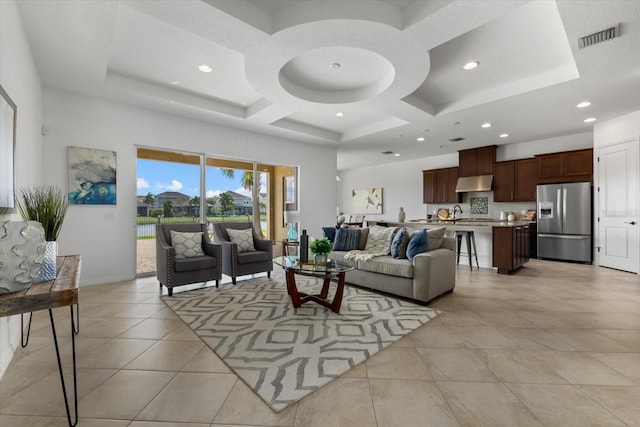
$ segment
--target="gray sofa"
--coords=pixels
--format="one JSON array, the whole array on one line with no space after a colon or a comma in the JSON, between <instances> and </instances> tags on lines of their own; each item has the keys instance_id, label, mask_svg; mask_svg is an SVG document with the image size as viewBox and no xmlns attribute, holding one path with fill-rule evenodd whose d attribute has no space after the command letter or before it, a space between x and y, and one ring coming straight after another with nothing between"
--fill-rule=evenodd
<instances>
[{"instance_id":1,"label":"gray sofa","mask_svg":"<svg viewBox=\"0 0 640 427\"><path fill-rule=\"evenodd\" d=\"M408 259L395 259L390 255L375 257L366 261L345 260L346 251L335 250L330 254L330 258L344 261L356 268L346 274L345 282L404 297L424 303L428 302L437 297L448 292L452 292L455 286L456 258L454 238L444 237L439 248L417 254L412 261ZM368 228L362 228L364 236L361 236L358 249L365 249L368 232ZM408 227L408 233L412 233L415 229Z\"/></svg>"}]
</instances>

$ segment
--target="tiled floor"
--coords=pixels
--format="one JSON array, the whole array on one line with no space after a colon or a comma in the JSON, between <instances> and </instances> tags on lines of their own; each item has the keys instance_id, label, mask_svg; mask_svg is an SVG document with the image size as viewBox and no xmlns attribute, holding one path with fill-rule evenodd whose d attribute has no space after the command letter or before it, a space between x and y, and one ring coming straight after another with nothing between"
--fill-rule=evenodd
<instances>
[{"instance_id":1,"label":"tiled floor","mask_svg":"<svg viewBox=\"0 0 640 427\"><path fill-rule=\"evenodd\" d=\"M77 342L80 426L301 426L541 426L607 426L640 425L640 279L637 275L589 266L533 260L524 269L511 276L498 275L492 270L473 270L459 266L456 291L430 304L443 314L363 364L289 408L276 415L239 379L161 302L155 278L80 288L81 324ZM65 426L64 410L48 318L45 311L35 315L29 347L17 351L0 385L0 426ZM57 326L65 338L63 359L70 361L68 309L56 311Z\"/></svg>"}]
</instances>

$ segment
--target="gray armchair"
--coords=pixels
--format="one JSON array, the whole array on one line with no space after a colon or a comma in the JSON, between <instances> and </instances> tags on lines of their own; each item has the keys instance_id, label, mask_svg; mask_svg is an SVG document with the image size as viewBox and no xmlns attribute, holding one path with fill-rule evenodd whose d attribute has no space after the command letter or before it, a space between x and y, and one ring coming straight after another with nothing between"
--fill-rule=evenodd
<instances>
[{"instance_id":1,"label":"gray armchair","mask_svg":"<svg viewBox=\"0 0 640 427\"><path fill-rule=\"evenodd\" d=\"M215 280L217 288L222 275L222 249L221 245L213 243L210 239L206 225L197 223L198 224L157 224L156 229L156 269L160 287L166 286L168 290L168 295L172 297L173 287L183 285ZM204 255L181 258L176 258L176 248L172 245L171 236L171 230L179 232L203 232L201 245Z\"/></svg>"},{"instance_id":2,"label":"gray armchair","mask_svg":"<svg viewBox=\"0 0 640 427\"><path fill-rule=\"evenodd\" d=\"M222 244L222 272L232 278L233 284L236 284L236 277L244 275L266 272L269 278L273 267L272 259L273 257L273 245L271 240L260 238L250 222L213 222L214 232L214 242ZM256 250L251 252L239 252L237 244L231 242L227 230L229 228L241 230L248 229L252 230L254 246Z\"/></svg>"}]
</instances>

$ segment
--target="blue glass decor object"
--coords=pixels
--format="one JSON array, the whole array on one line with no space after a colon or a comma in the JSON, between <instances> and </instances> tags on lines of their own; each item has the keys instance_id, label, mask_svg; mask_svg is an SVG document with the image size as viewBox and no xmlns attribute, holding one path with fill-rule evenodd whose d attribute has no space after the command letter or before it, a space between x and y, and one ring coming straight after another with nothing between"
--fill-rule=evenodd
<instances>
[{"instance_id":1,"label":"blue glass decor object","mask_svg":"<svg viewBox=\"0 0 640 427\"><path fill-rule=\"evenodd\" d=\"M291 240L296 241L298 240L298 234L296 229L295 228L294 223L290 223L290 228L288 232L287 238L291 241Z\"/></svg>"}]
</instances>

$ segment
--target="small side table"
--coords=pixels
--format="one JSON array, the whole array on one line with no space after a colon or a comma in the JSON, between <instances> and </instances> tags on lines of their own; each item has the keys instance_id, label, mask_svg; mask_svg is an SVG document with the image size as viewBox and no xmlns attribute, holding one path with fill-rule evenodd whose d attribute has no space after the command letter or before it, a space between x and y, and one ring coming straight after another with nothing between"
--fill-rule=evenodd
<instances>
[{"instance_id":1,"label":"small side table","mask_svg":"<svg viewBox=\"0 0 640 427\"><path fill-rule=\"evenodd\" d=\"M29 288L22 291L0 295L0 317L9 316L43 310L49 310L50 320L58 364L68 423L72 427L76 425L78 421L76 357L75 348L76 323L74 317L74 305L78 306L78 283L80 274L81 258L79 255L57 257L57 274L54 280L45 282L35 283ZM52 308L70 306L73 382L73 392L75 421L72 420L59 349Z\"/></svg>"},{"instance_id":2,"label":"small side table","mask_svg":"<svg viewBox=\"0 0 640 427\"><path fill-rule=\"evenodd\" d=\"M293 240L286 239L282 240L282 255L285 256L300 255L297 253L300 245L300 241L298 240ZM294 252L292 249L295 249L295 254Z\"/></svg>"}]
</instances>

